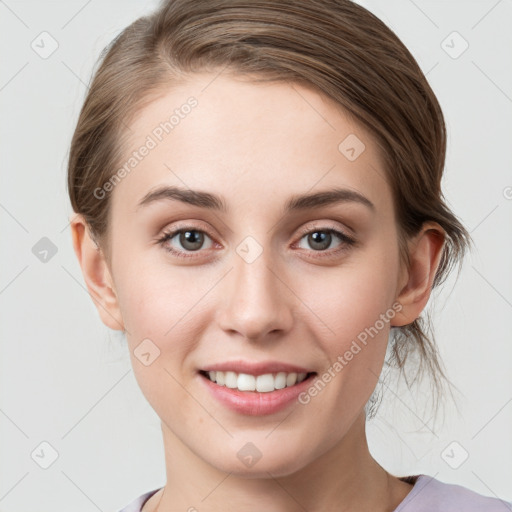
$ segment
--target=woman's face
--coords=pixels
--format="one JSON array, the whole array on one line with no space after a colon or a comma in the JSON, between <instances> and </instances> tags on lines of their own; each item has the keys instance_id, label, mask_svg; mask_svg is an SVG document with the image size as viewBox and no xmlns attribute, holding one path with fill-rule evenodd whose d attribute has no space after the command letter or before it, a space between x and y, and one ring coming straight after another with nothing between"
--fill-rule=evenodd
<instances>
[{"instance_id":1,"label":"woman's face","mask_svg":"<svg viewBox=\"0 0 512 512\"><path fill-rule=\"evenodd\" d=\"M354 429L361 430L364 407L375 387L382 367L401 279L396 226L392 197L376 145L365 130L335 109L333 103L304 86L279 83L254 84L233 76L197 73L144 108L130 125L130 144L120 182L113 186L110 232L112 278L136 376L143 393L161 419L166 441L219 469L240 474L282 475L298 470L339 445ZM215 374L221 383L212 383L202 372L217 367L236 373ZM231 386L266 389L282 388L286 379L290 386L276 391L241 391L221 384L223 378ZM302 383L293 385L293 373L309 375ZM175 190L149 195L168 186ZM337 189L340 194L317 196ZM190 199L181 201L176 190ZM278 378L255 377L269 373Z\"/></svg>"}]
</instances>

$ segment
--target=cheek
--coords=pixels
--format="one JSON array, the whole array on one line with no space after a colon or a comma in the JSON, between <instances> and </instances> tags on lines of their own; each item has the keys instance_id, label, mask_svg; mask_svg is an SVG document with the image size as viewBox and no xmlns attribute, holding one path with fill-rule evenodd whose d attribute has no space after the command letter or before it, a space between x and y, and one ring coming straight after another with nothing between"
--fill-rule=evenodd
<instances>
[{"instance_id":1,"label":"cheek","mask_svg":"<svg viewBox=\"0 0 512 512\"><path fill-rule=\"evenodd\" d=\"M174 331L179 328L182 321L188 319L187 312L206 290L204 280L198 279L186 274L187 270L173 269L171 265L166 265L158 258L145 256L141 254L139 258L133 258L129 261L120 262L120 269L117 276L120 284L118 298L122 316L126 326L127 331L138 337L149 337L153 336L161 340L171 338Z\"/></svg>"},{"instance_id":2,"label":"cheek","mask_svg":"<svg viewBox=\"0 0 512 512\"><path fill-rule=\"evenodd\" d=\"M381 261L377 264L371 264L360 261L356 264L350 264L331 269L327 272L301 281L299 294L311 308L319 319L319 324L327 334L318 338L325 339L331 349L327 350L334 355L353 339L376 323L387 310L392 306L394 297L394 268L392 264L388 267ZM379 330L389 330L389 321L384 328L379 321L377 326Z\"/></svg>"},{"instance_id":3,"label":"cheek","mask_svg":"<svg viewBox=\"0 0 512 512\"><path fill-rule=\"evenodd\" d=\"M120 280L123 284L118 297L121 311L127 332L126 336L132 355L143 340L151 340L159 350L158 361L159 365L168 369L178 378L180 374L191 367L187 358L201 338L201 332L205 324L211 320L204 308L205 297L215 282L216 275L210 277L203 274L200 279L190 275L190 269L179 270L154 263L150 265L133 263L126 267L124 275L119 274ZM140 366L135 359L134 367Z\"/></svg>"},{"instance_id":4,"label":"cheek","mask_svg":"<svg viewBox=\"0 0 512 512\"><path fill-rule=\"evenodd\" d=\"M328 359L330 371L324 378L335 383L331 388L333 393L330 397L333 406L339 411L339 405L353 403L362 406L374 389L381 371L386 352L391 321L395 313L393 308L396 262L391 254L385 259L381 251L379 259L374 259L371 253L362 257L356 263L338 267L322 277L316 277L313 282L302 281L301 292L303 297L309 298L305 301L319 319L316 337Z\"/></svg>"},{"instance_id":5,"label":"cheek","mask_svg":"<svg viewBox=\"0 0 512 512\"><path fill-rule=\"evenodd\" d=\"M198 330L200 325L194 313L194 307L202 290L196 290L192 293L184 293L183 284L176 285L174 280L165 279L156 272L136 272L134 267L133 271L126 275L125 285L118 297L127 332L126 337L129 348L132 367L138 384L142 392L155 411L164 421L168 420L169 412L175 411L178 403L182 420L186 425L187 417L194 413L193 407L182 385L190 375L183 375L189 369L188 358L200 336Z\"/></svg>"},{"instance_id":6,"label":"cheek","mask_svg":"<svg viewBox=\"0 0 512 512\"><path fill-rule=\"evenodd\" d=\"M183 294L178 291L179 286L172 286L160 277L155 270L143 271L134 267L124 276L123 287L119 295L119 303L127 331L131 333L132 337L160 337L172 327L183 299Z\"/></svg>"}]
</instances>

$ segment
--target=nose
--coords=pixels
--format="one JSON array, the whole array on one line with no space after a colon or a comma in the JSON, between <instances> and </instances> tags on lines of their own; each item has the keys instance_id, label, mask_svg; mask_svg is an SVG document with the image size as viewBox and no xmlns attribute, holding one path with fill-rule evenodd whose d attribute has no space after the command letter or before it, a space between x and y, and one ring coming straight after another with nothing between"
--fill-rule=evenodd
<instances>
[{"instance_id":1,"label":"nose","mask_svg":"<svg viewBox=\"0 0 512 512\"><path fill-rule=\"evenodd\" d=\"M293 321L293 294L287 285L287 279L277 263L272 264L272 257L270 249L264 249L260 255L253 261L245 259L238 254L234 254L233 260L234 268L229 274L221 292L223 296L222 306L218 312L218 321L221 328L228 333L237 333L243 338L253 341L263 341L271 335L273 339L276 335L285 333L291 329Z\"/></svg>"}]
</instances>

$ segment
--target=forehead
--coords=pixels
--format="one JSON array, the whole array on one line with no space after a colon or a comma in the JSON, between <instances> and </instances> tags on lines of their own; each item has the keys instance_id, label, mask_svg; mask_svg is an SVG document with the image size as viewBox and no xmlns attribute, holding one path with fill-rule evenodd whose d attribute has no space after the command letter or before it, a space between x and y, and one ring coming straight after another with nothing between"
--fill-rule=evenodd
<instances>
[{"instance_id":1,"label":"forehead","mask_svg":"<svg viewBox=\"0 0 512 512\"><path fill-rule=\"evenodd\" d=\"M303 85L277 82L255 83L245 78L220 73L197 73L164 91L137 114L131 124L124 163L126 177L114 188L113 203L134 210L138 201L152 188L161 184L172 184L210 191L236 201L283 199L306 191L334 186L352 189L366 196L381 210L389 209L391 198L378 146L369 132L328 98Z\"/></svg>"}]
</instances>

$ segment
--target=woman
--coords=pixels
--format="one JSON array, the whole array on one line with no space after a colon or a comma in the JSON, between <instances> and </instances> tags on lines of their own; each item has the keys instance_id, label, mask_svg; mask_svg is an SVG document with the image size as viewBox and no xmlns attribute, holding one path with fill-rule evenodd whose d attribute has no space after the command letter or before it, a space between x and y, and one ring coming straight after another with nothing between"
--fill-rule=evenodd
<instances>
[{"instance_id":1,"label":"woman","mask_svg":"<svg viewBox=\"0 0 512 512\"><path fill-rule=\"evenodd\" d=\"M349 1L180 0L163 2L158 10L127 27L107 49L81 111L70 152L68 186L75 215L72 220L73 243L87 285L105 325L125 333L134 371L142 392L161 419L168 483L141 496L122 511L219 510L311 511L358 510L501 510L504 503L421 474L398 477L386 471L370 454L365 433L366 416L372 414L373 394L384 363L389 335L399 368L410 351L417 351L437 386L443 376L432 340L426 336L420 316L434 287L442 282L470 244L469 234L443 201L441 185L447 138L441 109L418 64L393 32L367 10Z\"/></svg>"}]
</instances>

